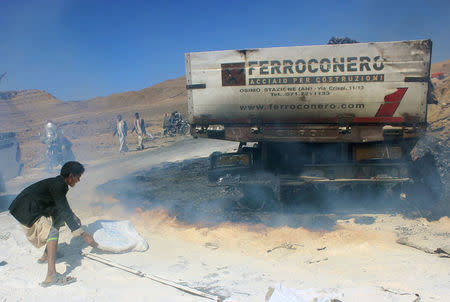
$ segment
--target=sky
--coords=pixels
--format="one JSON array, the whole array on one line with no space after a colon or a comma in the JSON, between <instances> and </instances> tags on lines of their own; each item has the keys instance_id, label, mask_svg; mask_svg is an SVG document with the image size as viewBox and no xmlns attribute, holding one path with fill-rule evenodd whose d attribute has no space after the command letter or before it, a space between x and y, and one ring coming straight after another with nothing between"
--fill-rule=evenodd
<instances>
[{"instance_id":1,"label":"sky","mask_svg":"<svg viewBox=\"0 0 450 302\"><path fill-rule=\"evenodd\" d=\"M38 89L48 92L61 100L84 100L121 92L143 89L167 80L185 76L184 54L189 52L236 49L326 44L332 36L349 37L360 42L395 41L429 39L433 40L432 63L450 60L450 0L388 0L333 1L323 0L316 1L290 0L286 1L246 0L171 1L75 0L0 0L0 76L6 71L6 75L0 82L0 91L11 90Z\"/></svg>"}]
</instances>

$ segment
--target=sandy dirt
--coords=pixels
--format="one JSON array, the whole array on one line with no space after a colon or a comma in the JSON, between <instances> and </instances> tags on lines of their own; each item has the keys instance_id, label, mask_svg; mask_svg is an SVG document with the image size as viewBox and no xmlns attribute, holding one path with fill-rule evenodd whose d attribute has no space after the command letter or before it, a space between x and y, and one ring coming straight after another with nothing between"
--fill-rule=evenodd
<instances>
[{"instance_id":1,"label":"sandy dirt","mask_svg":"<svg viewBox=\"0 0 450 302\"><path fill-rule=\"evenodd\" d=\"M338 203L328 207L288 210L270 205L251 211L240 203L241 197L207 182L204 170L209 154L216 150L231 151L238 147L236 143L178 137L168 141L153 141L155 147L122 155L112 152L99 159L86 159L86 172L77 186L69 191L68 200L86 226L100 219L130 220L150 245L149 251L118 254L92 252L116 263L221 297L229 301L265 301L269 288L281 284L289 288L331 292L341 301L447 301L450 294L450 220L447 216L431 222L423 218L409 219L403 215L409 206L395 201L379 204ZM42 252L28 243L19 224L5 211L7 202L25 186L47 175L41 166L27 168L25 174L7 183L8 192L1 197L0 228L1 261L7 262L0 269L0 301L211 301L94 261L80 255L80 251L91 251L79 238L73 238L66 226L62 229L59 247L65 256L57 261L57 270L78 278L77 282L64 287L41 288L39 284L45 276L46 266L35 262Z\"/></svg>"}]
</instances>

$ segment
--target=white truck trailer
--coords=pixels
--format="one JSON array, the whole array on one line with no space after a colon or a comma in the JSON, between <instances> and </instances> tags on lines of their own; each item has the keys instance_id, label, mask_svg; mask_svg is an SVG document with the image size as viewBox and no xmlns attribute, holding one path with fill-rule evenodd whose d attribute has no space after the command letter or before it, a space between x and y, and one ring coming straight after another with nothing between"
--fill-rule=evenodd
<instances>
[{"instance_id":1,"label":"white truck trailer","mask_svg":"<svg viewBox=\"0 0 450 302\"><path fill-rule=\"evenodd\" d=\"M307 185L314 188L324 184L339 188L360 184L383 184L391 187L413 182L410 172L410 153L416 142L425 133L427 122L427 105L432 44L430 40L363 43L234 50L189 53L185 55L189 118L192 136L227 140L241 142L237 153L218 153L211 155L210 180L229 178L243 186L253 185L270 187L280 198L285 188Z\"/></svg>"}]
</instances>

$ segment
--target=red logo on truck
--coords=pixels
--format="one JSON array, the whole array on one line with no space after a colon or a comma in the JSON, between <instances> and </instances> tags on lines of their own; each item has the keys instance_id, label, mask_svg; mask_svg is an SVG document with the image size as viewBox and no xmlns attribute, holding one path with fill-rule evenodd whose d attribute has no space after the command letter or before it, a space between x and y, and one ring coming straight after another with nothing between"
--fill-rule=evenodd
<instances>
[{"instance_id":1,"label":"red logo on truck","mask_svg":"<svg viewBox=\"0 0 450 302\"><path fill-rule=\"evenodd\" d=\"M394 114L407 90L407 88L397 88L397 91L391 94L385 96L384 101L385 103L380 106L377 113L376 112L376 117L392 117Z\"/></svg>"},{"instance_id":2,"label":"red logo on truck","mask_svg":"<svg viewBox=\"0 0 450 302\"><path fill-rule=\"evenodd\" d=\"M380 105L375 117L358 117L354 118L354 123L372 123L370 122L400 123L404 121L403 117L393 117L393 116L399 105L408 88L397 88L397 91L384 97L384 103Z\"/></svg>"}]
</instances>

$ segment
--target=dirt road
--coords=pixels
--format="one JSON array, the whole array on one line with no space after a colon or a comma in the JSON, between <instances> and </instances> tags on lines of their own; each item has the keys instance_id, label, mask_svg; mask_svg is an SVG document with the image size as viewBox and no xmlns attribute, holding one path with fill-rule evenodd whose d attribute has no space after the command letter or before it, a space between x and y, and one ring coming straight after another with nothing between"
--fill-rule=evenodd
<instances>
[{"instance_id":1,"label":"dirt road","mask_svg":"<svg viewBox=\"0 0 450 302\"><path fill-rule=\"evenodd\" d=\"M144 253L109 254L103 256L118 263L223 297L230 301L265 301L269 288L279 285L298 290L312 290L318 297L326 293L342 301L446 301L450 294L450 260L448 256L450 240L450 220L447 216L432 222L422 219L405 219L401 214L408 205L390 201L341 202L324 204L314 207L300 207L284 209L270 203L257 210L250 210L241 203L241 196L208 183L205 176L206 157L214 151L232 151L238 144L219 141L186 139L165 147L88 162L81 182L69 192L70 203L85 223L90 224L99 219L130 220L149 243L150 249ZM56 268L76 275L80 281L68 287L57 288L53 300L57 301L57 294L67 297L80 293L91 301L120 301L132 299L139 301L208 301L96 263L79 256L79 249L88 249L66 231L62 232L60 246L66 255ZM14 301L18 291L20 300L35 300L45 292L34 285L44 273L44 269L23 277L28 266L35 268L28 256L38 257L39 253L18 239L19 232L9 216L5 214L0 217L0 232L11 232L16 241L6 240L8 254L16 255L15 260L7 259L10 267L5 274L0 274L0 280L9 290L0 291L8 301ZM12 193L41 174L36 171L7 184Z\"/></svg>"}]
</instances>

